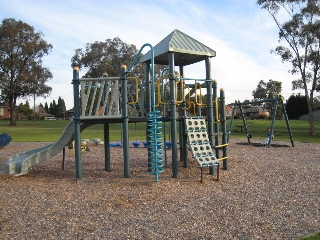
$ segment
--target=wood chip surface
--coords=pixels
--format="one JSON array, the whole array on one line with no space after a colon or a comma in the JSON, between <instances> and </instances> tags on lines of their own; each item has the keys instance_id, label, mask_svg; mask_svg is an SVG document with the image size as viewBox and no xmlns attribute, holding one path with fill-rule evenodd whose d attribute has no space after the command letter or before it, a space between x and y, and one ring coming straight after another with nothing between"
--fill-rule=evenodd
<instances>
[{"instance_id":1,"label":"wood chip surface","mask_svg":"<svg viewBox=\"0 0 320 240\"><path fill-rule=\"evenodd\" d=\"M73 154L66 149L65 171L61 171L62 163L62 152L50 159L30 168L28 174L17 177L4 173L5 164L9 157L20 152L46 145L49 143L22 143L14 142L0 149L0 221L0 239L217 239L295 239L320 230L320 144L296 143L294 148L289 142L274 141L271 148L263 147L258 140L250 145L243 139L232 139L229 144L228 153L230 157L227 171L220 167L220 181L216 181L216 176L209 175L206 168L203 177L204 182L200 183L200 171L189 152L189 165L186 169L179 160L178 178L172 178L171 159L171 149L167 149L168 167L159 176L159 181L155 182L155 176L148 173L147 168L148 149L141 146L137 148L130 147L130 178L124 178L123 147L111 147L111 172L104 171L104 146L89 143L90 152L85 152L82 156L82 180L75 179L75 159Z\"/></svg>"}]
</instances>

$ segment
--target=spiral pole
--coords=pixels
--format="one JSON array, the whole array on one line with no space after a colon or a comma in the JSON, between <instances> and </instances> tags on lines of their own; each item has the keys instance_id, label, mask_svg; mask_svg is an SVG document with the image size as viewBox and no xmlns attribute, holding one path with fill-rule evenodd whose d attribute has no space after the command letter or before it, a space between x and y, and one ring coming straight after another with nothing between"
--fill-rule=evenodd
<instances>
[{"instance_id":1,"label":"spiral pole","mask_svg":"<svg viewBox=\"0 0 320 240\"><path fill-rule=\"evenodd\" d=\"M155 175L156 182L158 182L160 173L164 172L163 155L163 149L162 136L161 138L162 132L162 121L160 120L161 116L159 116L160 111L153 111L148 113L147 128L147 134L148 150L149 154L148 159L148 169L149 173Z\"/></svg>"}]
</instances>

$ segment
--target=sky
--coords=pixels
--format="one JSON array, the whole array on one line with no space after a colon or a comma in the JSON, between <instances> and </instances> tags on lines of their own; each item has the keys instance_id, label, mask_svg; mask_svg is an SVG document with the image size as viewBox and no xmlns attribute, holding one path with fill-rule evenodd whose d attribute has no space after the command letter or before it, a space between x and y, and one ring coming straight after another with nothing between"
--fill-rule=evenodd
<instances>
[{"instance_id":1,"label":"sky","mask_svg":"<svg viewBox=\"0 0 320 240\"><path fill-rule=\"evenodd\" d=\"M34 27L36 31L42 31L44 40L53 45L52 51L43 58L43 66L49 68L53 75L52 79L47 83L53 90L49 98L37 97L36 104L55 101L60 97L64 99L68 110L73 107L73 95L71 58L77 48L84 48L86 44L118 37L127 44L134 44L139 50L146 42L154 46L176 29L197 40L216 51L216 57L211 59L211 68L212 78L217 81L218 89L224 88L227 103L232 103L236 100L252 100L252 91L255 90L260 80L269 81L270 79L282 82L282 94L286 100L293 94L291 83L298 76L293 76L289 73L290 65L282 62L280 57L269 52L280 44L278 40L278 29L270 15L258 5L255 0L128 0L57 0L53 1L41 0L0 0L0 19L11 18L22 21ZM185 67L185 78L205 78L205 62L200 63ZM33 107L33 98L19 100L24 103L27 99ZM148 52L149 48L142 52Z\"/></svg>"}]
</instances>

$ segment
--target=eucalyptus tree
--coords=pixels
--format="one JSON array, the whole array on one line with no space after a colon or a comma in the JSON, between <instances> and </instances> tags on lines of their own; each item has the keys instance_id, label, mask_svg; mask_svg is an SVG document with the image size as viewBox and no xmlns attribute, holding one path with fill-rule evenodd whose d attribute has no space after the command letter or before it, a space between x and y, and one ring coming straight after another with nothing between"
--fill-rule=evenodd
<instances>
[{"instance_id":1,"label":"eucalyptus tree","mask_svg":"<svg viewBox=\"0 0 320 240\"><path fill-rule=\"evenodd\" d=\"M292 83L293 89L303 89L308 105L310 131L310 135L315 135L313 108L314 102L314 95L317 90L319 90L320 80L320 0L258 0L257 2L262 8L267 10L273 19L279 30L279 42L285 43L276 47L272 52L280 56L283 62L287 62L291 64L290 72L299 77ZM285 15L287 20L280 20L285 18Z\"/></svg>"},{"instance_id":2,"label":"eucalyptus tree","mask_svg":"<svg viewBox=\"0 0 320 240\"><path fill-rule=\"evenodd\" d=\"M17 21L11 18L3 19L0 28L0 88L3 96L9 100L10 104L10 126L16 126L16 103L18 98L29 96L40 96L48 93L53 89L45 84L47 81L52 78L52 74L48 68L43 67L42 63L42 59L46 54L47 56L52 48L52 45L47 43L43 38L43 34L40 32L36 32L34 28L26 23L21 21Z\"/></svg>"}]
</instances>

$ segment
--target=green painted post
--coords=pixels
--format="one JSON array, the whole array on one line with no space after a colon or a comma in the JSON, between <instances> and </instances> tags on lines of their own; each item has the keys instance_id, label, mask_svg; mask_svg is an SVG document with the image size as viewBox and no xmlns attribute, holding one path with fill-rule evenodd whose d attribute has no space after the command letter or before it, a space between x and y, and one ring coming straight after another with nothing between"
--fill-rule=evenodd
<instances>
[{"instance_id":1,"label":"green painted post","mask_svg":"<svg viewBox=\"0 0 320 240\"><path fill-rule=\"evenodd\" d=\"M80 83L79 78L79 69L78 67L74 67L73 72L73 79L72 81L74 93L74 119L73 117L74 125L74 130L75 150L76 171L76 176L77 180L82 178L81 165L81 150L80 129L80 104L79 87Z\"/></svg>"},{"instance_id":2,"label":"green painted post","mask_svg":"<svg viewBox=\"0 0 320 240\"><path fill-rule=\"evenodd\" d=\"M214 125L213 123L214 129L215 145L219 145L219 134L218 136L219 130L219 126L218 122L219 118L218 113L218 103L216 103L217 99L218 101L217 94L217 83L215 79L213 82L213 101L214 99L215 103L213 106L213 111ZM220 154L218 149L216 149L216 157L219 158L220 158Z\"/></svg>"},{"instance_id":3,"label":"green painted post","mask_svg":"<svg viewBox=\"0 0 320 240\"><path fill-rule=\"evenodd\" d=\"M211 83L207 82L211 88L212 95L210 103L209 102L209 97L207 97L208 99L208 108L209 112L212 117L208 117L208 130L209 138L212 148L215 152L216 158L220 158L219 150L214 148L214 146L219 145L219 135L218 137L219 127L217 121L218 121L218 117L217 113L216 104L212 103L217 100L217 83L215 79L210 86L210 84ZM209 169L209 173L212 175L215 175L214 167L212 165ZM211 125L211 130L210 128Z\"/></svg>"},{"instance_id":4,"label":"green painted post","mask_svg":"<svg viewBox=\"0 0 320 240\"><path fill-rule=\"evenodd\" d=\"M171 128L172 154L172 170L173 176L174 178L178 178L178 170L177 151L177 142L176 144L177 137L176 128L177 130L176 115L176 98L175 87L174 66L174 54L173 52L169 52L168 56L169 62L169 76L170 96L170 114Z\"/></svg>"},{"instance_id":5,"label":"green painted post","mask_svg":"<svg viewBox=\"0 0 320 240\"><path fill-rule=\"evenodd\" d=\"M272 147L271 146L272 138L274 130L274 125L276 118L277 109L278 101L279 98L277 96L274 100L274 107L272 120L271 127L271 136L269 138L268 144L268 148Z\"/></svg>"},{"instance_id":6,"label":"green painted post","mask_svg":"<svg viewBox=\"0 0 320 240\"><path fill-rule=\"evenodd\" d=\"M215 94L217 84L216 80L212 81L211 76L211 58L207 57L205 60L206 79L207 93L207 112L208 132L208 136L210 143L211 147L213 148L216 143L215 132L217 131L217 127L213 121L217 121L217 116L215 116L215 107L213 103L213 102L216 98L216 92ZM211 165L209 168L209 172L212 176L213 175L215 174L213 165L212 167ZM216 154L217 156L217 151Z\"/></svg>"},{"instance_id":7,"label":"green painted post","mask_svg":"<svg viewBox=\"0 0 320 240\"><path fill-rule=\"evenodd\" d=\"M230 125L227 138L227 142L229 142L229 139L231 134L233 123L234 117L236 112L237 102L238 101L235 101L234 106L232 113L231 119L230 121Z\"/></svg>"},{"instance_id":8,"label":"green painted post","mask_svg":"<svg viewBox=\"0 0 320 240\"><path fill-rule=\"evenodd\" d=\"M124 64L121 67L121 78L120 76L121 81L121 85L122 103L122 120L123 140L123 146L124 166L124 177L126 178L130 178L130 167L129 150L129 146L128 125L128 108L127 87L127 81L126 72L127 68Z\"/></svg>"},{"instance_id":9,"label":"green painted post","mask_svg":"<svg viewBox=\"0 0 320 240\"><path fill-rule=\"evenodd\" d=\"M147 61L145 64L145 79L146 89L145 108L145 112L147 113L151 112L151 94L150 77L150 67L151 61ZM148 131L146 129L146 135Z\"/></svg>"},{"instance_id":10,"label":"green painted post","mask_svg":"<svg viewBox=\"0 0 320 240\"><path fill-rule=\"evenodd\" d=\"M109 172L111 171L110 162L110 140L109 127L109 123L105 123L104 126L104 141L105 157L105 170Z\"/></svg>"},{"instance_id":11,"label":"green painted post","mask_svg":"<svg viewBox=\"0 0 320 240\"><path fill-rule=\"evenodd\" d=\"M182 161L183 155L183 148L182 150L183 141L182 137L183 135L182 131L183 131L182 127L183 121L179 121L178 123L178 127L179 133L178 131L178 136L177 143L179 138L180 150L180 161ZM180 80L176 86L177 86L177 98L178 100L182 99L182 85L181 81L183 81L184 80ZM182 115L181 105L180 105L176 108L178 108L178 117L181 117Z\"/></svg>"},{"instance_id":12,"label":"green painted post","mask_svg":"<svg viewBox=\"0 0 320 240\"><path fill-rule=\"evenodd\" d=\"M180 145L180 153L182 157L183 165L186 169L188 166L188 154L187 137L186 130L185 121L181 121L181 133L180 140L181 138ZM186 111L186 103L184 100L183 103L181 105L182 109L181 114L182 112L182 117L184 118L187 116Z\"/></svg>"},{"instance_id":13,"label":"green painted post","mask_svg":"<svg viewBox=\"0 0 320 240\"><path fill-rule=\"evenodd\" d=\"M227 139L226 126L226 122L225 105L225 94L223 89L221 87L220 92L220 113L221 117L220 122L221 120L222 136L222 145L227 144ZM224 170L228 170L228 159L224 159L223 162L223 168ZM223 152L223 158L228 156L227 150L227 146L224 146L222 150Z\"/></svg>"},{"instance_id":14,"label":"green painted post","mask_svg":"<svg viewBox=\"0 0 320 240\"><path fill-rule=\"evenodd\" d=\"M188 153L186 145L187 136L185 132L185 122L183 121L179 121L179 134L180 154L180 160L183 161L183 167L186 168L188 167L188 162L187 153ZM178 98L179 100L183 100L181 104L179 106L179 113L182 118L186 116L186 111L185 109L186 105L184 99L183 92L184 84L184 80L180 79L180 83L178 86ZM184 70L183 66L179 66L179 70L181 78L183 78L184 76Z\"/></svg>"},{"instance_id":15,"label":"green painted post","mask_svg":"<svg viewBox=\"0 0 320 240\"><path fill-rule=\"evenodd\" d=\"M165 167L168 167L167 155L166 142L166 123L167 122L163 121L163 137L164 135L163 144L164 148ZM165 88L164 81L162 81L161 86L161 92L162 94L161 99L163 103L165 100ZM162 111L164 117L166 114L166 106L164 103L162 106ZM164 73L170 69L168 68L167 68L163 70L161 74L162 78L164 77Z\"/></svg>"},{"instance_id":16,"label":"green painted post","mask_svg":"<svg viewBox=\"0 0 320 240\"><path fill-rule=\"evenodd\" d=\"M196 112L197 110L197 116L201 117L202 115L201 110L201 106L202 105L198 104L196 110L197 108ZM200 103L201 103L201 95L199 94L196 95L197 99L197 102ZM199 82L198 84L197 82L197 89L199 89L201 87Z\"/></svg>"},{"instance_id":17,"label":"green painted post","mask_svg":"<svg viewBox=\"0 0 320 240\"><path fill-rule=\"evenodd\" d=\"M285 106L283 101L283 97L281 96L280 95L282 107L284 116L286 121L287 128L291 142L293 148L294 146L294 142L291 129L287 113L286 112Z\"/></svg>"},{"instance_id":18,"label":"green painted post","mask_svg":"<svg viewBox=\"0 0 320 240\"><path fill-rule=\"evenodd\" d=\"M150 76L150 67L151 61L147 61L145 64L145 82L146 92L145 107L145 111L147 115L150 111L151 113L151 95ZM151 150L153 150L150 146L150 144L148 144L148 172L151 172L151 170L149 167L151 161L151 157L152 155ZM150 137L148 135L150 128L151 128L147 122L146 125L146 139L148 143L150 141Z\"/></svg>"},{"instance_id":19,"label":"green painted post","mask_svg":"<svg viewBox=\"0 0 320 240\"><path fill-rule=\"evenodd\" d=\"M245 117L243 112L242 103L239 103L239 106L243 122L243 124L246 135L248 142L249 143L251 143L250 138L252 136L249 136L248 128L247 126L246 117Z\"/></svg>"},{"instance_id":20,"label":"green painted post","mask_svg":"<svg viewBox=\"0 0 320 240\"><path fill-rule=\"evenodd\" d=\"M110 138L109 127L109 123L104 123L104 141L105 159L105 171L111 172L110 161ZM107 85L105 83L104 86L104 90L103 88L104 94L104 99L108 98L107 97L107 93L106 89ZM108 75L107 73L103 73L103 77L105 78L109 76Z\"/></svg>"}]
</instances>

